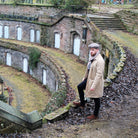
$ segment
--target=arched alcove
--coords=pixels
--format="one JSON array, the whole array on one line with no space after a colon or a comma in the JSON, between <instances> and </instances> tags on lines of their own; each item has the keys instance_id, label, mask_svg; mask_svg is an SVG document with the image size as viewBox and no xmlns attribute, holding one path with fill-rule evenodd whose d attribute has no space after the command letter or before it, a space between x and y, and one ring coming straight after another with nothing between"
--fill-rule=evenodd
<instances>
[{"instance_id":1,"label":"arched alcove","mask_svg":"<svg viewBox=\"0 0 138 138\"><path fill-rule=\"evenodd\" d=\"M39 43L40 43L40 31L38 30L36 30L36 42Z\"/></svg>"},{"instance_id":2,"label":"arched alcove","mask_svg":"<svg viewBox=\"0 0 138 138\"><path fill-rule=\"evenodd\" d=\"M28 71L28 62L27 58L23 58L23 70L26 74Z\"/></svg>"},{"instance_id":3,"label":"arched alcove","mask_svg":"<svg viewBox=\"0 0 138 138\"><path fill-rule=\"evenodd\" d=\"M30 29L30 42L35 42L35 30L34 29Z\"/></svg>"},{"instance_id":4,"label":"arched alcove","mask_svg":"<svg viewBox=\"0 0 138 138\"><path fill-rule=\"evenodd\" d=\"M43 69L42 77L42 81L43 85L46 85L47 83L47 73L46 69Z\"/></svg>"},{"instance_id":5,"label":"arched alcove","mask_svg":"<svg viewBox=\"0 0 138 138\"><path fill-rule=\"evenodd\" d=\"M4 38L8 39L9 37L9 27L8 26L4 26Z\"/></svg>"},{"instance_id":6,"label":"arched alcove","mask_svg":"<svg viewBox=\"0 0 138 138\"><path fill-rule=\"evenodd\" d=\"M55 34L55 48L60 48L60 33L56 32L55 32L54 36Z\"/></svg>"},{"instance_id":7,"label":"arched alcove","mask_svg":"<svg viewBox=\"0 0 138 138\"><path fill-rule=\"evenodd\" d=\"M17 29L17 40L22 40L22 29L23 28L19 27Z\"/></svg>"},{"instance_id":8,"label":"arched alcove","mask_svg":"<svg viewBox=\"0 0 138 138\"><path fill-rule=\"evenodd\" d=\"M0 25L0 38L4 37L3 36L3 27L4 26Z\"/></svg>"},{"instance_id":9,"label":"arched alcove","mask_svg":"<svg viewBox=\"0 0 138 138\"><path fill-rule=\"evenodd\" d=\"M12 63L11 58L11 53L7 53L6 56L6 65L11 66L11 61Z\"/></svg>"},{"instance_id":10,"label":"arched alcove","mask_svg":"<svg viewBox=\"0 0 138 138\"><path fill-rule=\"evenodd\" d=\"M80 54L80 42L81 44L80 36L78 34L74 34L73 37L73 54L77 56L81 55Z\"/></svg>"}]
</instances>

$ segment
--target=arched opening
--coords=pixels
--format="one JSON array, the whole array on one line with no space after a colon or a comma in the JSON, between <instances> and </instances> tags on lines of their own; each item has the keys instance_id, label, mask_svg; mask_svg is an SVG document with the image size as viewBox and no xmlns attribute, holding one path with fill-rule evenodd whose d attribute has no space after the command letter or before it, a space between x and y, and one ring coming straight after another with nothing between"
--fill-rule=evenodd
<instances>
[{"instance_id":1,"label":"arched opening","mask_svg":"<svg viewBox=\"0 0 138 138\"><path fill-rule=\"evenodd\" d=\"M0 38L4 37L3 36L3 27L4 26L0 25Z\"/></svg>"},{"instance_id":2,"label":"arched opening","mask_svg":"<svg viewBox=\"0 0 138 138\"><path fill-rule=\"evenodd\" d=\"M19 27L17 29L17 40L22 40L22 29L23 28Z\"/></svg>"},{"instance_id":3,"label":"arched opening","mask_svg":"<svg viewBox=\"0 0 138 138\"><path fill-rule=\"evenodd\" d=\"M74 34L73 41L73 54L77 56L81 55L80 54L80 36L76 34L75 36Z\"/></svg>"},{"instance_id":4,"label":"arched opening","mask_svg":"<svg viewBox=\"0 0 138 138\"><path fill-rule=\"evenodd\" d=\"M55 88L56 91L58 91L58 81L56 81Z\"/></svg>"},{"instance_id":5,"label":"arched opening","mask_svg":"<svg viewBox=\"0 0 138 138\"><path fill-rule=\"evenodd\" d=\"M40 41L40 31L38 29L36 32L36 42L39 43Z\"/></svg>"},{"instance_id":6,"label":"arched opening","mask_svg":"<svg viewBox=\"0 0 138 138\"><path fill-rule=\"evenodd\" d=\"M28 62L27 58L24 58L23 61L23 72L27 73L28 71Z\"/></svg>"},{"instance_id":7,"label":"arched opening","mask_svg":"<svg viewBox=\"0 0 138 138\"><path fill-rule=\"evenodd\" d=\"M11 66L11 55L12 54L8 53L6 55L6 65Z\"/></svg>"},{"instance_id":8,"label":"arched opening","mask_svg":"<svg viewBox=\"0 0 138 138\"><path fill-rule=\"evenodd\" d=\"M34 29L31 29L30 32L30 42L34 42L35 40L35 33Z\"/></svg>"},{"instance_id":9,"label":"arched opening","mask_svg":"<svg viewBox=\"0 0 138 138\"><path fill-rule=\"evenodd\" d=\"M9 27L8 26L4 26L4 38L8 39L9 37Z\"/></svg>"},{"instance_id":10,"label":"arched opening","mask_svg":"<svg viewBox=\"0 0 138 138\"><path fill-rule=\"evenodd\" d=\"M46 69L43 69L43 73L42 80L43 85L46 85L47 84L46 77L47 79L47 74Z\"/></svg>"},{"instance_id":11,"label":"arched opening","mask_svg":"<svg viewBox=\"0 0 138 138\"><path fill-rule=\"evenodd\" d=\"M60 34L59 33L55 33L55 48L60 48Z\"/></svg>"}]
</instances>

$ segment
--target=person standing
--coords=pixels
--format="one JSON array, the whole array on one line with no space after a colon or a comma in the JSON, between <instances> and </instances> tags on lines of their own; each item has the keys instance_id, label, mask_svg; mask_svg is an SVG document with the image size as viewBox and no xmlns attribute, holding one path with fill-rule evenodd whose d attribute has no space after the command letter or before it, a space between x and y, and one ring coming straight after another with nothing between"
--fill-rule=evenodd
<instances>
[{"instance_id":1,"label":"person standing","mask_svg":"<svg viewBox=\"0 0 138 138\"><path fill-rule=\"evenodd\" d=\"M100 45L96 43L92 43L88 46L90 49L90 54L91 56L87 65L87 66L86 70L85 75L82 82L77 86L79 94L80 102L73 102L74 105L78 107L84 108L85 106L84 93L84 89L85 91L85 97L92 98L94 100L95 106L94 113L86 118L89 119L97 119L99 114L100 104L100 99L103 95L104 81L104 67L105 63L103 58L100 53Z\"/></svg>"}]
</instances>

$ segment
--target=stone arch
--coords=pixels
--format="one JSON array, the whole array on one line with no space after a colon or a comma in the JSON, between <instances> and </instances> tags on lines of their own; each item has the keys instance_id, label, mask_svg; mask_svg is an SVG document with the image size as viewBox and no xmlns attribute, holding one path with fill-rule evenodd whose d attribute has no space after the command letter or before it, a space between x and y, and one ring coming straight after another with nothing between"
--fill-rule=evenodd
<instances>
[{"instance_id":1,"label":"stone arch","mask_svg":"<svg viewBox=\"0 0 138 138\"><path fill-rule=\"evenodd\" d=\"M11 66L12 62L12 58L11 60L12 56L11 58L11 54L12 53L8 52L6 54L6 65Z\"/></svg>"},{"instance_id":2,"label":"stone arch","mask_svg":"<svg viewBox=\"0 0 138 138\"><path fill-rule=\"evenodd\" d=\"M80 34L75 31L72 31L71 34L71 43L72 53L77 56L81 55L80 54L80 50L81 40Z\"/></svg>"},{"instance_id":3,"label":"stone arch","mask_svg":"<svg viewBox=\"0 0 138 138\"><path fill-rule=\"evenodd\" d=\"M30 35L29 33L30 38L29 36L30 39L30 42L35 42L35 29L31 27L29 31Z\"/></svg>"},{"instance_id":4,"label":"stone arch","mask_svg":"<svg viewBox=\"0 0 138 138\"><path fill-rule=\"evenodd\" d=\"M40 30L37 29L36 32L35 38L36 36L35 40L36 38L36 43L40 43Z\"/></svg>"},{"instance_id":5,"label":"stone arch","mask_svg":"<svg viewBox=\"0 0 138 138\"><path fill-rule=\"evenodd\" d=\"M61 40L60 41L61 33L59 31L55 31L54 34L54 47L56 48L60 48L60 44Z\"/></svg>"},{"instance_id":6,"label":"stone arch","mask_svg":"<svg viewBox=\"0 0 138 138\"><path fill-rule=\"evenodd\" d=\"M46 85L47 83L47 69L43 68L42 71L42 81L43 85Z\"/></svg>"},{"instance_id":7,"label":"stone arch","mask_svg":"<svg viewBox=\"0 0 138 138\"><path fill-rule=\"evenodd\" d=\"M4 38L8 39L9 37L9 26L8 25L4 25Z\"/></svg>"},{"instance_id":8,"label":"stone arch","mask_svg":"<svg viewBox=\"0 0 138 138\"><path fill-rule=\"evenodd\" d=\"M0 38L4 37L3 36L3 24L0 24Z\"/></svg>"},{"instance_id":9,"label":"stone arch","mask_svg":"<svg viewBox=\"0 0 138 138\"><path fill-rule=\"evenodd\" d=\"M22 26L17 26L16 28L17 32L16 30L16 36L17 40L22 40L23 33Z\"/></svg>"},{"instance_id":10,"label":"stone arch","mask_svg":"<svg viewBox=\"0 0 138 138\"><path fill-rule=\"evenodd\" d=\"M25 56L23 59L23 72L27 73L28 71L28 60Z\"/></svg>"}]
</instances>

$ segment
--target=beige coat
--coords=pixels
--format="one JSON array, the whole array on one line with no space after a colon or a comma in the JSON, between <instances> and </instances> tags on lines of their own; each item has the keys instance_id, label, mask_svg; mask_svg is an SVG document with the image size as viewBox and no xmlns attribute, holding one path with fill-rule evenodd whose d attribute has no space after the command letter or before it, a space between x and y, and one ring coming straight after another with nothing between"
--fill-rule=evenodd
<instances>
[{"instance_id":1,"label":"beige coat","mask_svg":"<svg viewBox=\"0 0 138 138\"><path fill-rule=\"evenodd\" d=\"M85 97L94 98L99 98L103 96L104 80L104 64L105 64L103 59L100 53L94 60L91 65L89 72L89 75L87 70L86 68L85 78L87 78L87 82L86 86ZM95 91L90 91L90 88L93 88L94 90Z\"/></svg>"}]
</instances>

